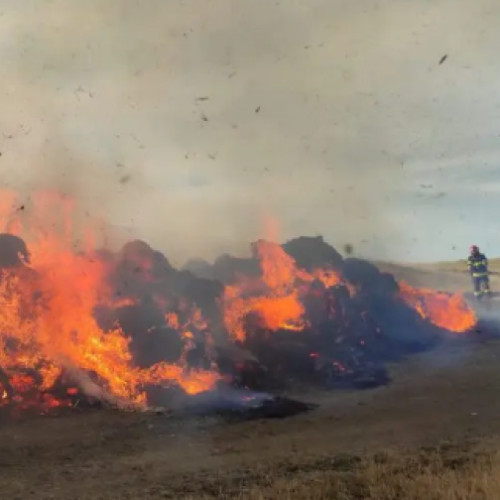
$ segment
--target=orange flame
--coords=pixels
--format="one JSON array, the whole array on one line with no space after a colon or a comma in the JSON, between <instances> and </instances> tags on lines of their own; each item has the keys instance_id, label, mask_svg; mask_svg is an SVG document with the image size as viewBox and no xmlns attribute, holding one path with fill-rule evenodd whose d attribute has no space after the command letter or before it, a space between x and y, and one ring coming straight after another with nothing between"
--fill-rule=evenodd
<instances>
[{"instance_id":1,"label":"orange flame","mask_svg":"<svg viewBox=\"0 0 500 500\"><path fill-rule=\"evenodd\" d=\"M167 327L176 331L183 344L182 354L176 363L159 362L147 368L138 367L134 362L130 348L131 341L118 324L104 331L97 321L94 312L98 306L120 307L137 305L133 297L114 297L109 284L114 265L95 251L98 237L86 228L100 225L90 219L84 224L76 219L73 200L53 192L36 193L25 208L12 192L0 193L0 229L23 237L32 253L29 262L22 254L23 265L5 268L0 273L0 366L8 375L15 397L24 405L34 391L44 407L52 407L66 404L64 398L58 399L49 393L63 376L71 379L65 395L75 395L75 384L82 390L96 394L95 386L99 396L117 404L146 405L146 386L179 386L189 395L212 389L221 378L212 364L208 369L189 368L188 358L199 336L203 336L208 355L213 347L209 323L197 307L183 299L166 297L155 291L151 297L161 311ZM247 337L246 320L249 315L255 316L268 331L301 331L309 327L303 299L312 289L311 284L320 283L326 288L345 285L352 297L356 292L354 286L344 281L338 272L328 267L307 271L299 268L295 260L277 244L260 240L252 248L260 264L261 274L258 278L242 278L235 284L225 287L222 305L225 328L233 340L242 341ZM460 294L449 294L411 287L405 283L400 283L400 297L425 319L442 328L456 332L464 332L476 325L476 317ZM138 248L126 256L142 271L139 278L154 288L161 281L147 252ZM0 405L11 397L7 388L0 389ZM176 312L169 310L169 300L180 302ZM270 224L268 231L277 233L276 225Z\"/></svg>"},{"instance_id":2,"label":"orange flame","mask_svg":"<svg viewBox=\"0 0 500 500\"><path fill-rule=\"evenodd\" d=\"M261 240L254 244L254 251L259 260L262 273L261 278L256 280L242 280L236 285L226 287L224 295L224 319L227 330L235 340L242 341L246 338L245 325L245 318L251 313L255 314L261 319L263 326L269 330L274 331L281 329L295 331L303 330L308 324L304 316L305 311L300 298L300 284L321 281L326 288L342 283L340 277L333 269L318 269L310 273L298 268L294 259L284 251L280 245Z\"/></svg>"},{"instance_id":3,"label":"orange flame","mask_svg":"<svg viewBox=\"0 0 500 500\"><path fill-rule=\"evenodd\" d=\"M144 387L149 384L163 385L178 384L190 395L212 388L220 376L214 371L189 370L182 359L178 365L160 363L147 369L134 366L129 347L130 342L119 326L103 332L92 314L97 305L114 303L106 283L109 271L107 264L95 254L78 254L72 249L75 238L71 228L72 202L53 193L42 193L34 198L35 210L42 218L35 222L52 221L53 209L63 210L62 232L54 231L42 224L28 228L27 237L32 253L30 267L3 270L0 279L0 364L8 374L27 369L34 369L41 378L40 390L50 389L65 370L76 369L91 374L98 382L113 401L143 405L146 401ZM197 310L193 322L202 323L201 313ZM93 245L92 238L87 238L83 246ZM9 218L4 213L2 222L5 227ZM123 303L130 303L129 299L123 299Z\"/></svg>"},{"instance_id":4,"label":"orange flame","mask_svg":"<svg viewBox=\"0 0 500 500\"><path fill-rule=\"evenodd\" d=\"M462 294L457 293L452 294L419 288L414 288L404 282L399 282L400 297L411 307L419 313L421 317L428 320L437 326L453 332L460 333L466 332L475 326L477 319L473 310L469 307Z\"/></svg>"}]
</instances>

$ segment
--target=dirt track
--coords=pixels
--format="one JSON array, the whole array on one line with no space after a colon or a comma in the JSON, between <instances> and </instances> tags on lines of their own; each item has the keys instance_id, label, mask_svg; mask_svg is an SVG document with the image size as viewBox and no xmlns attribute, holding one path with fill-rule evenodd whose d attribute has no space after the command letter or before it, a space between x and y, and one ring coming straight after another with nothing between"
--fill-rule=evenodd
<instances>
[{"instance_id":1,"label":"dirt track","mask_svg":"<svg viewBox=\"0 0 500 500\"><path fill-rule=\"evenodd\" d=\"M342 453L360 454L391 449L411 449L440 442L492 438L500 434L499 414L500 410L500 342L482 339L479 333L476 339L469 340L457 338L437 350L392 367L393 381L389 386L361 392L319 392L295 395L301 399L321 404L317 410L290 419L227 424L210 418L185 418L100 411L49 418L38 418L4 423L0 431L0 489L3 498L103 498L175 498L207 492L217 496L220 485L230 482L250 482L256 470L272 470L278 467L306 467L319 459Z\"/></svg>"}]
</instances>

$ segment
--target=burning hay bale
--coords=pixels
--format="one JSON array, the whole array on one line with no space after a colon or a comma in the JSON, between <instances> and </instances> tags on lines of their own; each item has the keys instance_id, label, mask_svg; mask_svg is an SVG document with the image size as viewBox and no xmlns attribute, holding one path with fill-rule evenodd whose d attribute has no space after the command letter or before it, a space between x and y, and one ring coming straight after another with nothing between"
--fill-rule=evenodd
<instances>
[{"instance_id":1,"label":"burning hay bale","mask_svg":"<svg viewBox=\"0 0 500 500\"><path fill-rule=\"evenodd\" d=\"M297 238L282 245L260 240L251 245L251 258L219 257L212 266L204 262L201 275L175 269L165 256L140 240L127 243L119 252L89 250L75 254L69 241L54 234L44 235L26 244L17 235L0 234L0 366L0 381L7 399L15 401L21 406L72 407L77 401L102 399L118 406L168 405L178 391L190 397L229 387L269 391L299 383L335 387L369 387L387 383L386 362L434 345L445 333L468 331L477 321L461 296L411 289L362 259L344 258L320 238ZM20 376L19 366L31 370L37 377Z\"/></svg>"},{"instance_id":2,"label":"burning hay bale","mask_svg":"<svg viewBox=\"0 0 500 500\"><path fill-rule=\"evenodd\" d=\"M402 288L391 275L382 273L371 263L357 259L343 259L320 238L299 238L281 246L259 241L252 246L254 259L260 262L261 276L257 279L248 276L240 285L227 284L225 295L225 318L228 331L266 367L266 372L283 381L299 381L332 386L368 387L388 383L388 376L383 364L433 346L442 339L447 330L443 315L447 316L450 331L466 331L475 325L475 316L461 297L433 292L437 301L444 299L445 303L425 309L417 308L408 299L407 290ZM299 266L295 257L303 259L304 267ZM285 249L294 253L293 258Z\"/></svg>"}]
</instances>

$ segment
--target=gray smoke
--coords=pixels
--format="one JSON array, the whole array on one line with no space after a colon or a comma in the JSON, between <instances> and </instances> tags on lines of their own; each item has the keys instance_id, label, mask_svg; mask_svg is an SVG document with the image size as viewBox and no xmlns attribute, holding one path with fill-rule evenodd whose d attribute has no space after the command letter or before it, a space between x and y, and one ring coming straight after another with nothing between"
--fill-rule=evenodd
<instances>
[{"instance_id":1,"label":"gray smoke","mask_svg":"<svg viewBox=\"0 0 500 500\"><path fill-rule=\"evenodd\" d=\"M62 364L65 369L65 373L80 389L86 396L96 399L104 403L107 403L116 406L120 406L120 402L115 397L110 394L102 387L95 382L91 380L90 376L85 372L67 361L63 361Z\"/></svg>"},{"instance_id":2,"label":"gray smoke","mask_svg":"<svg viewBox=\"0 0 500 500\"><path fill-rule=\"evenodd\" d=\"M408 250L427 252L429 239L425 237L434 213L445 222L447 195L454 185L452 173L437 178L443 186L420 199L415 196L423 177L427 185L435 170L467 159L466 151L491 149L492 130L499 130L491 111L492 94L498 86L491 61L496 61L498 5L494 0L465 0L353 2L349 0L300 0L288 3L259 0L188 2L180 0L137 2L132 0L69 2L62 0L5 0L2 5L0 45L3 67L0 127L2 180L28 195L33 188L56 186L81 199L84 210L108 215L111 223L127 237L130 233L162 249L177 263L193 256L212 258L223 251L242 252L262 234L262 220L271 215L282 221L281 241L300 234L322 234L335 245L352 243L357 254L404 259ZM432 240L446 245L461 232L457 230L449 237L432 232ZM487 131L481 140L474 140L473 128ZM443 64L438 64L444 54L450 54Z\"/></svg>"}]
</instances>

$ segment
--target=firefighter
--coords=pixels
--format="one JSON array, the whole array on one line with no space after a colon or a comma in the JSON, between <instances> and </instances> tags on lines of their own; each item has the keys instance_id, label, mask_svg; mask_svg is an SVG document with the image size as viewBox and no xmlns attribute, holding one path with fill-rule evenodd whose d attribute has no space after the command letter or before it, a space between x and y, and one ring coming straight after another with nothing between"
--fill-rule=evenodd
<instances>
[{"instance_id":1,"label":"firefighter","mask_svg":"<svg viewBox=\"0 0 500 500\"><path fill-rule=\"evenodd\" d=\"M480 252L479 247L473 244L470 248L470 253L468 259L468 268L471 275L474 288L474 293L475 297L480 298L485 294L490 295L488 264L486 256Z\"/></svg>"}]
</instances>

